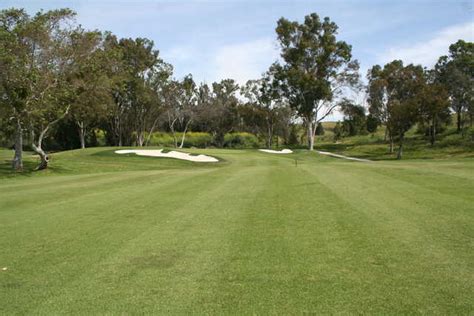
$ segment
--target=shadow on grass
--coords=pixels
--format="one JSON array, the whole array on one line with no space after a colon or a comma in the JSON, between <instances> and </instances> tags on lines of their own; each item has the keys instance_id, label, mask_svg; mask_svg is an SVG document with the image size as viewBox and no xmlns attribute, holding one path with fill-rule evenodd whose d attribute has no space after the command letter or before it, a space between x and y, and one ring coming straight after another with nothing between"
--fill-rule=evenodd
<instances>
[{"instance_id":1,"label":"shadow on grass","mask_svg":"<svg viewBox=\"0 0 474 316\"><path fill-rule=\"evenodd\" d=\"M29 177L33 176L33 175L38 172L34 169L37 167L37 163L36 163L32 161L24 161L23 164L24 166L22 171L16 171L12 169L12 161L10 160L5 160L7 159L0 161L0 178L23 177Z\"/></svg>"}]
</instances>

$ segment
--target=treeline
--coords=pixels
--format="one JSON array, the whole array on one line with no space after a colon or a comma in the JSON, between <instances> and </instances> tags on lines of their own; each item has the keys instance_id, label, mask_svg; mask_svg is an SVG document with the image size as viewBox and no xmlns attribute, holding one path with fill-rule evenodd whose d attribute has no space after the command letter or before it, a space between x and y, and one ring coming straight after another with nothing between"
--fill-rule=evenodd
<instances>
[{"instance_id":1,"label":"treeline","mask_svg":"<svg viewBox=\"0 0 474 316\"><path fill-rule=\"evenodd\" d=\"M391 150L397 142L401 159L404 135L415 123L423 124L429 131L433 144L440 126L446 122L452 110L456 113L460 133L467 118L473 123L472 81L474 69L473 44L461 40L451 46L449 56L443 56L432 70L395 61L384 66L374 66L368 73L368 86L364 87L360 81L358 61L352 58L351 45L336 39L338 26L328 18L321 19L316 13L306 16L303 24L281 18L277 23L276 32L281 50L281 62L274 62L259 80L252 80L240 87L232 78L209 84L195 82L191 74L178 79L173 76L173 66L161 59L152 41L144 38L118 38L110 32L89 31L74 23L74 12L68 9L42 11L30 17L23 9L0 10L0 132L15 149L12 168L22 170L22 152L25 146L35 151L41 159L38 169L46 169L49 157L44 147L74 148L97 144L96 130L104 134L107 146L147 146L156 131L170 132L175 147L184 147L187 132L208 132L211 136L210 145L220 147L224 146L226 133L247 132L264 139L267 147L273 147L275 138L287 144L298 142L298 126L305 127L308 149L313 150L316 135L321 131L321 122L336 109L341 109L345 116L344 131L354 135L360 132L361 124L369 131L381 125L385 125ZM353 103L345 97L351 92L367 91L368 117L363 105Z\"/></svg>"}]
</instances>

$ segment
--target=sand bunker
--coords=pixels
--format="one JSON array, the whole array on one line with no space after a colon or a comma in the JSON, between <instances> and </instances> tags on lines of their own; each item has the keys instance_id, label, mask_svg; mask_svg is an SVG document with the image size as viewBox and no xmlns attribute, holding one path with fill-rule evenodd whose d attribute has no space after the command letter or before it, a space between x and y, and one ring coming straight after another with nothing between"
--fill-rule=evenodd
<instances>
[{"instance_id":1,"label":"sand bunker","mask_svg":"<svg viewBox=\"0 0 474 316\"><path fill-rule=\"evenodd\" d=\"M196 156L181 152L176 151L172 151L163 153L163 148L159 150L118 150L114 153L121 154L128 154L133 153L140 156L161 157L168 158L172 158L190 161L197 162L218 162L218 159L213 157L200 154Z\"/></svg>"},{"instance_id":2,"label":"sand bunker","mask_svg":"<svg viewBox=\"0 0 474 316\"><path fill-rule=\"evenodd\" d=\"M284 149L279 151L275 150L263 149L259 149L259 151L266 152L266 153L283 154L289 154L293 153L293 151L289 149Z\"/></svg>"}]
</instances>

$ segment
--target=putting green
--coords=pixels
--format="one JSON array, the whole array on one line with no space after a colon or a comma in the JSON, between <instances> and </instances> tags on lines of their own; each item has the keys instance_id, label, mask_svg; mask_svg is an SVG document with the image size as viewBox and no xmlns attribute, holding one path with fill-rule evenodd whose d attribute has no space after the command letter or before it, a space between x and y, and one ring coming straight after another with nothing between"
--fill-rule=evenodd
<instances>
[{"instance_id":1,"label":"putting green","mask_svg":"<svg viewBox=\"0 0 474 316\"><path fill-rule=\"evenodd\" d=\"M220 160L214 164L202 164L172 159L113 154L116 148L99 148L58 153L52 156L51 170L14 176L1 168L0 180L0 314L133 314L152 313L175 314L300 314L304 313L441 314L472 314L474 310L474 160L395 161L366 163L337 159L303 151L285 155L271 155L253 150L195 150L190 152L213 156ZM1 157L6 159L9 152L3 151Z\"/></svg>"}]
</instances>

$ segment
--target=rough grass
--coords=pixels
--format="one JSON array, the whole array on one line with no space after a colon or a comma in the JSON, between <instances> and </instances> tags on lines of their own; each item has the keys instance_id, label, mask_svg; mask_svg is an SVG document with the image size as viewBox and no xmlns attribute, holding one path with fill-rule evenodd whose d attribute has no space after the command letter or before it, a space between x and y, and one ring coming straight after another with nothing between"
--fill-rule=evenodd
<instances>
[{"instance_id":1,"label":"rough grass","mask_svg":"<svg viewBox=\"0 0 474 316\"><path fill-rule=\"evenodd\" d=\"M468 134L473 132L469 132L464 135L458 134L453 127L438 135L434 146L431 146L427 137L416 133L416 127L407 133L406 139L404 143L403 159L445 159L474 157L474 134ZM387 141L384 141L384 128L382 127L374 134L346 137L336 142L335 143L332 131L327 132L322 136L317 136L316 141L316 148L321 150L328 151L349 156L374 160L395 160L397 156L398 144L395 142L394 153L389 153L389 145Z\"/></svg>"},{"instance_id":2,"label":"rough grass","mask_svg":"<svg viewBox=\"0 0 474 316\"><path fill-rule=\"evenodd\" d=\"M223 162L208 165L168 159L113 154L113 147L54 153L50 171L12 174L4 164L0 170L0 314L318 314L445 314L468 315L474 312L472 297L474 292L474 159L406 161L350 162L301 151L290 155L273 155L250 150L199 150L191 151L219 157ZM0 151L1 160L9 159L11 152Z\"/></svg>"}]
</instances>

